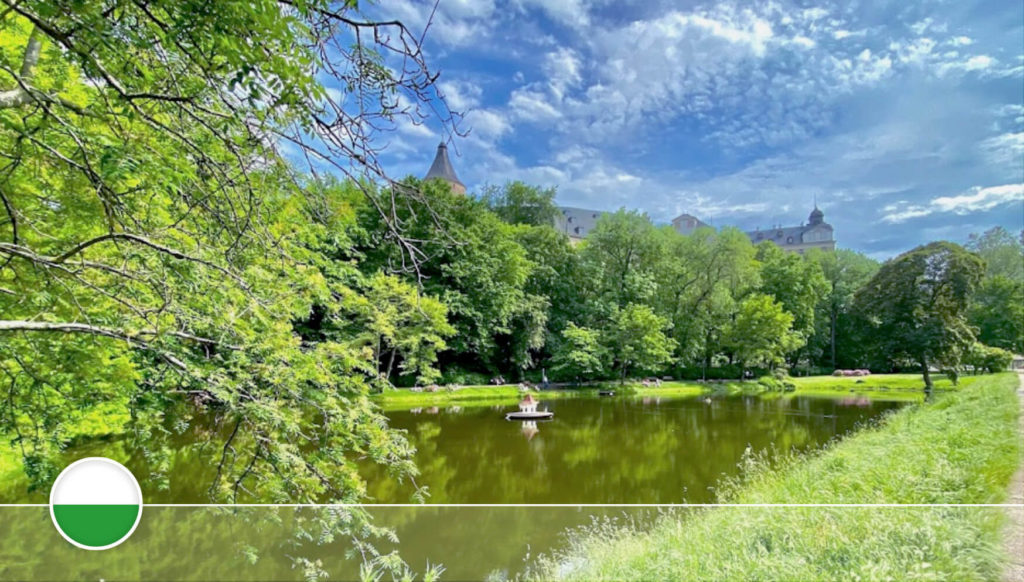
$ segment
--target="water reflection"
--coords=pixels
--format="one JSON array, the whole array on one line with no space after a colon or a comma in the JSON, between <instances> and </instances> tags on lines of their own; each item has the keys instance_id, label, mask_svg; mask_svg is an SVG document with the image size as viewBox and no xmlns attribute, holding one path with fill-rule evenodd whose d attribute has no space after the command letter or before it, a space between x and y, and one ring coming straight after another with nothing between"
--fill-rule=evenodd
<instances>
[{"instance_id":1,"label":"water reflection","mask_svg":"<svg viewBox=\"0 0 1024 582\"><path fill-rule=\"evenodd\" d=\"M733 475L746 447L756 452L768 448L804 450L815 447L900 404L867 400L854 402L800 397L765 399L754 396L670 398L647 396L554 400L546 403L556 414L554 420L542 423L503 420L503 414L514 406L469 407L430 416L404 411L388 412L394 426L406 430L418 450L416 458L421 473L416 482L428 486L432 503L658 503L714 501L713 485L724 475ZM410 501L412 485L397 483L378 467L364 466L369 493L377 503L400 503Z\"/></svg>"}]
</instances>

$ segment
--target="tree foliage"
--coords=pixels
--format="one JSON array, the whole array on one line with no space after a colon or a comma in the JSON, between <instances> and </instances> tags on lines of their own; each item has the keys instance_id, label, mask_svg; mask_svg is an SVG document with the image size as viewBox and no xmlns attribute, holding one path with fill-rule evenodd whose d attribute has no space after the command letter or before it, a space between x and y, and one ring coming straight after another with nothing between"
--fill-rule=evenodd
<instances>
[{"instance_id":1,"label":"tree foliage","mask_svg":"<svg viewBox=\"0 0 1024 582\"><path fill-rule=\"evenodd\" d=\"M542 189L535 186L528 185L520 181L507 182L503 187L491 186L484 189L482 197L489 209L493 212L502 220L510 224L519 224L535 226L552 226L559 211L554 201L556 192L554 188Z\"/></svg>"},{"instance_id":2,"label":"tree foliage","mask_svg":"<svg viewBox=\"0 0 1024 582\"><path fill-rule=\"evenodd\" d=\"M955 365L963 353L974 341L974 333L967 321L967 312L972 295L984 272L984 262L976 255L953 243L935 242L914 249L883 264L880 270L855 296L857 309L869 324L877 350L894 358L904 357L921 366L927 388L931 387L929 369L931 365Z\"/></svg>"},{"instance_id":3,"label":"tree foliage","mask_svg":"<svg viewBox=\"0 0 1024 582\"><path fill-rule=\"evenodd\" d=\"M602 338L621 380L625 379L631 371L655 371L671 361L676 342L665 334L671 325L666 319L655 314L651 308L644 305L631 304L620 310L615 316L613 326L603 334Z\"/></svg>"},{"instance_id":4,"label":"tree foliage","mask_svg":"<svg viewBox=\"0 0 1024 582\"><path fill-rule=\"evenodd\" d=\"M601 373L605 368L608 355L605 348L601 343L599 333L593 330L577 326L571 321L562 332L562 337L552 359L553 365L553 371L565 377L589 379Z\"/></svg>"},{"instance_id":5,"label":"tree foliage","mask_svg":"<svg viewBox=\"0 0 1024 582\"><path fill-rule=\"evenodd\" d=\"M771 368L783 363L785 355L797 349L805 341L801 333L793 329L795 317L784 308L782 304L771 296L763 293L754 293L743 299L740 304L734 320L726 329L724 344L731 351L744 369L750 366L763 366Z\"/></svg>"}]
</instances>

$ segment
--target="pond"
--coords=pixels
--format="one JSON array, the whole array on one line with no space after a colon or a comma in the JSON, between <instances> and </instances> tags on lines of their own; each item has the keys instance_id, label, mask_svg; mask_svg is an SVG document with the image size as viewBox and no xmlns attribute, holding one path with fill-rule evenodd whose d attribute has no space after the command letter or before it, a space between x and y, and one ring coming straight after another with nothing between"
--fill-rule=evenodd
<instances>
[{"instance_id":1,"label":"pond","mask_svg":"<svg viewBox=\"0 0 1024 582\"><path fill-rule=\"evenodd\" d=\"M781 450L814 448L899 404L861 399L738 396L717 398L694 397L678 398L639 397L579 398L544 401L542 405L555 412L554 420L544 422L505 421L502 414L515 406L426 408L387 413L394 427L406 430L417 449L418 485L427 487L430 503L696 503L714 501L713 485L724 475L733 475L745 450L760 451L773 447ZM399 484L374 467L367 467L368 493L376 503L403 503L411 500L412 486Z\"/></svg>"},{"instance_id":2,"label":"pond","mask_svg":"<svg viewBox=\"0 0 1024 582\"><path fill-rule=\"evenodd\" d=\"M417 450L418 484L428 490L428 504L610 504L714 502L714 487L724 476L734 476L746 450L811 450L904 403L851 398L768 397L581 397L542 401L541 407L555 411L554 419L546 422L505 421L503 414L516 406L452 406L387 412L394 427L405 430ZM402 542L399 548L404 558L421 571L427 562L446 564L445 580L481 579L493 572L514 573L522 570L524 557L555 548L564 529L589 523L596 517L614 516L645 520L652 510L629 508L449 507L373 508L376 523L394 528ZM159 491L142 483L148 503L204 503L212 466L186 451L190 432L181 437L182 452L173 459L168 489ZM410 483L399 483L375 465L362 467L372 503L410 503L414 492ZM138 475L146 475L144 461L127 450L127 441L111 439L75 444L68 452L68 459L101 454L130 459L127 464ZM356 563L345 559L341 541L308 551L321 558L334 579L357 575ZM6 486L0 489L4 502L38 501ZM231 543L206 558L230 564ZM118 577L116 569L97 567L107 577ZM229 576L245 579L244 569L230 569ZM166 509L163 515L180 514L186 510ZM290 566L282 565L282 575L289 575ZM6 541L0 532L0 555ZM271 575L263 568L258 575Z\"/></svg>"}]
</instances>

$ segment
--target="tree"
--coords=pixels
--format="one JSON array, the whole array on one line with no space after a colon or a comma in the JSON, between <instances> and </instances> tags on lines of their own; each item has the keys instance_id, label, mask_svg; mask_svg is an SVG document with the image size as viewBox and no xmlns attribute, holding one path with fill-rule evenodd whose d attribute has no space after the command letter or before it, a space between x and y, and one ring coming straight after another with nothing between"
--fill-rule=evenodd
<instances>
[{"instance_id":1,"label":"tree","mask_svg":"<svg viewBox=\"0 0 1024 582\"><path fill-rule=\"evenodd\" d=\"M879 271L855 296L856 309L870 326L875 349L894 358L905 357L920 365L927 393L931 393L932 385L929 368L933 364L955 365L955 361L974 341L974 334L967 321L967 311L974 291L984 273L984 262L976 255L951 242L935 242L916 248L884 263Z\"/></svg>"},{"instance_id":2,"label":"tree","mask_svg":"<svg viewBox=\"0 0 1024 582\"><path fill-rule=\"evenodd\" d=\"M978 328L978 340L987 345L1024 354L1024 281L1012 279L1006 276L997 274L985 277L975 295L969 313L969 320L972 326Z\"/></svg>"},{"instance_id":3,"label":"tree","mask_svg":"<svg viewBox=\"0 0 1024 582\"><path fill-rule=\"evenodd\" d=\"M607 352L601 344L598 332L584 327L579 327L570 321L561 334L561 340L558 344L553 359L553 371L568 377L589 379L602 373L605 367Z\"/></svg>"},{"instance_id":4,"label":"tree","mask_svg":"<svg viewBox=\"0 0 1024 582\"><path fill-rule=\"evenodd\" d=\"M621 382L635 369L654 371L672 360L672 354L676 346L675 341L667 336L665 332L670 328L670 323L664 318L657 315L647 306L631 304L618 311L614 318L614 322L608 331L602 334L602 339L612 358Z\"/></svg>"},{"instance_id":5,"label":"tree","mask_svg":"<svg viewBox=\"0 0 1024 582\"><path fill-rule=\"evenodd\" d=\"M464 364L494 372L506 370L510 359L519 371L532 364L531 352L542 347L547 316L546 298L526 293L525 286L534 266L515 237L521 227L504 223L480 201L452 193L446 184L440 181L421 182L410 177L403 187L424 190L424 199L408 199L393 207L391 220L402 225L404 235L417 241L417 259L412 262L396 239L389 222L380 217L373 205L362 208L359 221L366 235L356 250L362 258L358 266L366 275L381 270L404 277L410 282L421 286L425 293L437 298L448 307L449 319L456 331L441 362ZM390 192L381 192L373 197L377 204L390 204Z\"/></svg>"},{"instance_id":6,"label":"tree","mask_svg":"<svg viewBox=\"0 0 1024 582\"><path fill-rule=\"evenodd\" d=\"M823 251L819 249L810 249L806 256L807 260L818 264L829 286L828 291L819 303L818 310L821 316L815 318L816 323L815 336L811 341L826 347L832 369L838 368L838 351L843 339L840 329L842 320L849 317L854 295L878 270L880 266L878 262L866 256L851 250L841 249L833 251Z\"/></svg>"},{"instance_id":7,"label":"tree","mask_svg":"<svg viewBox=\"0 0 1024 582\"><path fill-rule=\"evenodd\" d=\"M397 358L401 372L417 375L417 383L428 385L441 376L436 367L437 353L446 348L445 338L454 334L455 330L447 321L447 309L444 304L432 297L420 295L414 287L394 276L388 276L378 272L356 288L344 288L340 296L339 309L355 316L345 319L353 345L371 349L375 372L389 384Z\"/></svg>"},{"instance_id":8,"label":"tree","mask_svg":"<svg viewBox=\"0 0 1024 582\"><path fill-rule=\"evenodd\" d=\"M796 348L806 346L815 329L815 309L828 293L829 286L819 263L809 260L798 254L786 252L773 243L766 241L757 245L757 260L762 264L761 273L762 284L760 291L770 295L780 302L785 310L793 315L793 330L803 336Z\"/></svg>"},{"instance_id":9,"label":"tree","mask_svg":"<svg viewBox=\"0 0 1024 582\"><path fill-rule=\"evenodd\" d=\"M542 189L536 186L531 186L519 181L507 182L503 187L490 186L485 189L482 198L490 209L503 221L510 224L521 224L535 226L552 226L559 211L554 201L556 193L554 188Z\"/></svg>"},{"instance_id":10,"label":"tree","mask_svg":"<svg viewBox=\"0 0 1024 582\"><path fill-rule=\"evenodd\" d=\"M979 329L979 340L988 345L1024 353L1024 244L1001 227L995 227L979 235L972 234L966 247L979 254L986 262L986 274L976 295L970 311L970 323Z\"/></svg>"},{"instance_id":11,"label":"tree","mask_svg":"<svg viewBox=\"0 0 1024 582\"><path fill-rule=\"evenodd\" d=\"M607 318L615 308L624 308L631 303L646 303L655 291L655 278L657 267L662 257L662 238L647 216L634 211L620 210L614 213L602 215L583 244L580 253L581 268L586 272L592 281L594 308L601 318Z\"/></svg>"},{"instance_id":12,"label":"tree","mask_svg":"<svg viewBox=\"0 0 1024 582\"><path fill-rule=\"evenodd\" d=\"M1024 281L1024 240L1014 237L1002 227L998 226L990 229L981 234L970 234L966 249L976 253L986 262L986 275L990 277L1002 276L1015 281Z\"/></svg>"},{"instance_id":13,"label":"tree","mask_svg":"<svg viewBox=\"0 0 1024 582\"><path fill-rule=\"evenodd\" d=\"M740 302L735 318L724 333L724 345L734 353L744 372L748 366L762 365L772 367L783 363L786 354L798 348L804 340L801 334L793 329L794 316L784 309L780 302L769 295L754 292Z\"/></svg>"},{"instance_id":14,"label":"tree","mask_svg":"<svg viewBox=\"0 0 1024 582\"><path fill-rule=\"evenodd\" d=\"M668 227L661 231L665 239L663 256L656 269L657 292L654 302L659 312L671 320L673 337L678 343L678 354L682 362L700 362L705 370L711 363L713 357L723 351L721 331L734 314L739 300L760 284L759 265L755 260L755 250L748 237L737 229L727 228L717 231L704 227L684 237Z\"/></svg>"},{"instance_id":15,"label":"tree","mask_svg":"<svg viewBox=\"0 0 1024 582\"><path fill-rule=\"evenodd\" d=\"M332 264L319 250L329 238L333 197L309 183L298 162L363 179L351 183L361 189L388 178L377 162L375 136L405 120L421 121L420 106L437 107L447 128L453 125L418 45L421 36L397 22L363 21L354 2L256 0L242 3L29 1L5 1L0 16L0 370L8 391L0 407L4 437L15 441L34 484L51 482L70 421L85 408L111 404L131 415L129 443L156 468L173 454L167 430L209 410L219 422L210 432L215 441L203 450L217 470L205 501L358 502L363 488L354 463L365 456L405 476L415 474L411 449L366 397L373 370L364 354L342 340L305 341L303 323L316 308L336 301L353 266ZM390 188L394 199L419 196L417 191ZM409 253L415 247L390 223Z\"/></svg>"},{"instance_id":16,"label":"tree","mask_svg":"<svg viewBox=\"0 0 1024 582\"><path fill-rule=\"evenodd\" d=\"M313 211L321 202L277 151L286 140L310 153L332 151L337 164L374 171L369 133L343 131L395 116L393 101L399 94L413 101L433 83L412 36L400 24L360 22L351 4L254 2L240 4L28 2L7 2L0 18L0 262L0 366L12 389L0 409L6 431L13 431L33 480L45 484L52 477L63 426L76 410L110 402L132 410L134 442L152 460L171 454L160 427L176 402L217 409L227 429L212 461L218 468L210 500L231 500L242 494L258 500L357 500L361 489L352 467L353 451L375 442L371 457L404 472L411 471L410 450L367 400L364 360L340 343L303 344L294 323L334 293L306 240L323 235ZM411 52L407 71L384 68L381 58L389 53ZM328 78L341 86L342 100L326 100ZM382 27L394 33L373 38L358 32ZM21 431L26 422L47 430Z\"/></svg>"}]
</instances>

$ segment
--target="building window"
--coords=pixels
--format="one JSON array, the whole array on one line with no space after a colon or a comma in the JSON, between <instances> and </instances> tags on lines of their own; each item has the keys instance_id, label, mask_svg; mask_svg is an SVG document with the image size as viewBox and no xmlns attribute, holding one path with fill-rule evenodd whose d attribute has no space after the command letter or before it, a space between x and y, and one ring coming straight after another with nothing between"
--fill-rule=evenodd
<instances>
[{"instance_id":1,"label":"building window","mask_svg":"<svg viewBox=\"0 0 1024 582\"><path fill-rule=\"evenodd\" d=\"M574 232L577 234L581 233L580 232L580 226L579 228L578 226L574 228Z\"/></svg>"},{"instance_id":2,"label":"building window","mask_svg":"<svg viewBox=\"0 0 1024 582\"><path fill-rule=\"evenodd\" d=\"M793 242L793 237L791 236L786 238L788 239L786 240L787 244L792 244Z\"/></svg>"},{"instance_id":3,"label":"building window","mask_svg":"<svg viewBox=\"0 0 1024 582\"><path fill-rule=\"evenodd\" d=\"M567 222L570 223L574 222L573 221L573 217L571 216L567 218Z\"/></svg>"},{"instance_id":4,"label":"building window","mask_svg":"<svg viewBox=\"0 0 1024 582\"><path fill-rule=\"evenodd\" d=\"M759 232L758 232L756 237L758 241L763 239L763 233Z\"/></svg>"}]
</instances>

